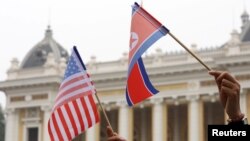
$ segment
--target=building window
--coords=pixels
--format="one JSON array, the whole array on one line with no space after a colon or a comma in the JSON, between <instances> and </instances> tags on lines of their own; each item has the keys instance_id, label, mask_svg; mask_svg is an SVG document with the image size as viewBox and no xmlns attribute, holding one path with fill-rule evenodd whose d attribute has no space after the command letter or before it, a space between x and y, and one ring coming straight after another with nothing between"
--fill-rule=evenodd
<instances>
[{"instance_id":1,"label":"building window","mask_svg":"<svg viewBox=\"0 0 250 141\"><path fill-rule=\"evenodd\" d=\"M152 111L151 107L145 107L143 108L134 108L133 112L134 116L134 128L133 135L134 133L133 141L152 141Z\"/></svg>"},{"instance_id":2,"label":"building window","mask_svg":"<svg viewBox=\"0 0 250 141\"><path fill-rule=\"evenodd\" d=\"M167 133L167 141L184 141L188 140L188 134L187 136L188 130L188 108L187 104L181 104L179 105L169 105L168 108L168 121L167 126L168 124Z\"/></svg>"},{"instance_id":3,"label":"building window","mask_svg":"<svg viewBox=\"0 0 250 141\"><path fill-rule=\"evenodd\" d=\"M26 137L28 137L27 141L38 141L38 128L37 127L34 127L26 129L28 130L28 136Z\"/></svg>"},{"instance_id":4,"label":"building window","mask_svg":"<svg viewBox=\"0 0 250 141\"><path fill-rule=\"evenodd\" d=\"M25 101L25 96L12 96L14 97L10 97L10 102L16 102Z\"/></svg>"},{"instance_id":5,"label":"building window","mask_svg":"<svg viewBox=\"0 0 250 141\"><path fill-rule=\"evenodd\" d=\"M118 109L109 109L111 110L106 110L106 113L111 125L113 130L116 132L118 132ZM98 114L100 115L100 141L106 141L107 139L106 128L107 130L107 123L106 121L103 113Z\"/></svg>"},{"instance_id":6,"label":"building window","mask_svg":"<svg viewBox=\"0 0 250 141\"><path fill-rule=\"evenodd\" d=\"M207 129L208 125L223 125L225 121L224 116L225 116L224 114L224 110L220 102L218 101L214 102L204 102L204 130L205 128L204 132L205 138L204 140L207 141Z\"/></svg>"},{"instance_id":7,"label":"building window","mask_svg":"<svg viewBox=\"0 0 250 141\"><path fill-rule=\"evenodd\" d=\"M72 141L85 141L86 136L85 138L86 134L85 132L83 133L82 133L74 138Z\"/></svg>"}]
</instances>

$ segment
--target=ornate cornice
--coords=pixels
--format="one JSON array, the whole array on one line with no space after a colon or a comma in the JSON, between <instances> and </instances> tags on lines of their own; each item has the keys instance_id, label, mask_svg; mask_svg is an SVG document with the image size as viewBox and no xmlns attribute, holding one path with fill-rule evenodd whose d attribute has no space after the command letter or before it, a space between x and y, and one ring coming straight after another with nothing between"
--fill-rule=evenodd
<instances>
[{"instance_id":1,"label":"ornate cornice","mask_svg":"<svg viewBox=\"0 0 250 141\"><path fill-rule=\"evenodd\" d=\"M23 79L9 80L1 82L0 83L0 90L3 90L4 91L8 89L24 87L31 86L41 85L52 84L52 83L55 84L60 84L61 82L61 77L57 76L47 76L45 77L41 77L31 78Z\"/></svg>"}]
</instances>

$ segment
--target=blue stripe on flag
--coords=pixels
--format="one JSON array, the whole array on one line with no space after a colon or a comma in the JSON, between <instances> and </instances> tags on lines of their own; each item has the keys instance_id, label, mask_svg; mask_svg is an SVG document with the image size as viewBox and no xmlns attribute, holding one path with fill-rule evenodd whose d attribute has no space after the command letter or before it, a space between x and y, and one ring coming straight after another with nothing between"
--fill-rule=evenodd
<instances>
[{"instance_id":1,"label":"blue stripe on flag","mask_svg":"<svg viewBox=\"0 0 250 141\"><path fill-rule=\"evenodd\" d=\"M129 95L128 92L127 87L126 90L126 97L128 105L130 106L134 105L131 100Z\"/></svg>"},{"instance_id":2,"label":"blue stripe on flag","mask_svg":"<svg viewBox=\"0 0 250 141\"><path fill-rule=\"evenodd\" d=\"M155 89L151 82L150 81L146 71L141 57L138 59L138 64L140 69L141 75L142 73L144 83L151 93L154 94L158 93L159 91Z\"/></svg>"},{"instance_id":3,"label":"blue stripe on flag","mask_svg":"<svg viewBox=\"0 0 250 141\"><path fill-rule=\"evenodd\" d=\"M139 49L135 54L131 60L131 61L128 71L128 75L130 74L131 70L136 62L148 48L163 36L167 34L166 33L164 34L161 32L165 30L162 30L160 27L157 32L156 32L148 39L140 46L142 47L139 47Z\"/></svg>"}]
</instances>

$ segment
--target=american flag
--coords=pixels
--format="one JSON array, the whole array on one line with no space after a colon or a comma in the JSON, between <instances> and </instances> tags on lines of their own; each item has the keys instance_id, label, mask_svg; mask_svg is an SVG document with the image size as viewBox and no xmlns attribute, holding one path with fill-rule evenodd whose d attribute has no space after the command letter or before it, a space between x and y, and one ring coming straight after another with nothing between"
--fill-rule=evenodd
<instances>
[{"instance_id":1,"label":"american flag","mask_svg":"<svg viewBox=\"0 0 250 141\"><path fill-rule=\"evenodd\" d=\"M51 140L52 141L67 141L71 140L95 124L99 121L99 117L96 105L94 100L93 95L96 91L92 82L87 72L86 73L86 68L76 48L77 47L73 47L71 56L70 56L63 80L60 86L59 91L56 98L48 124L48 130Z\"/></svg>"}]
</instances>

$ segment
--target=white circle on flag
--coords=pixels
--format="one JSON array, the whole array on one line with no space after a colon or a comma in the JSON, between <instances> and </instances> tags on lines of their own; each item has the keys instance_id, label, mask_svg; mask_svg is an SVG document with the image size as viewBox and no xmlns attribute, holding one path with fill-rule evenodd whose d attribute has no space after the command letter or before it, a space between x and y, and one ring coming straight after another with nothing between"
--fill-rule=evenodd
<instances>
[{"instance_id":1,"label":"white circle on flag","mask_svg":"<svg viewBox=\"0 0 250 141\"><path fill-rule=\"evenodd\" d=\"M131 32L130 43L130 50L131 50L137 45L138 41L139 37L138 39L138 34L134 32Z\"/></svg>"}]
</instances>

